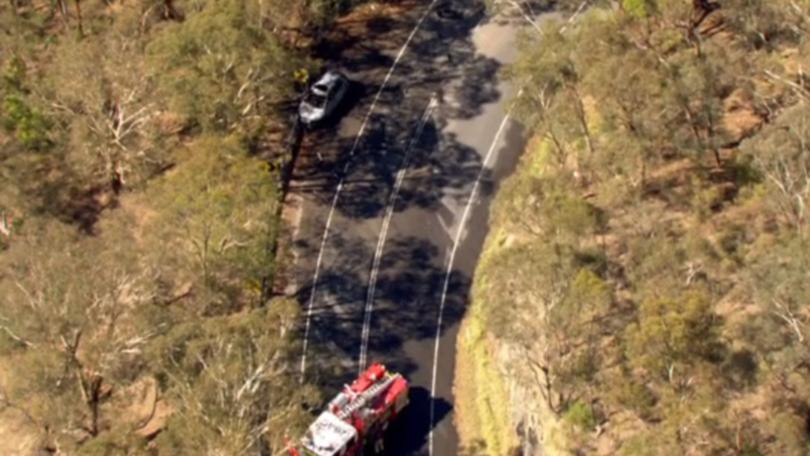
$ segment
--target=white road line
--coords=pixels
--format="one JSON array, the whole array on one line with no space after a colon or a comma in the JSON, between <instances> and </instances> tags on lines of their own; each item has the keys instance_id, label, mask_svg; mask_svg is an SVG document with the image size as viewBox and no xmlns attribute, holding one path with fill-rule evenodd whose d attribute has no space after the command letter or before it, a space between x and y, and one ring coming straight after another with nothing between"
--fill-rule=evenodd
<instances>
[{"instance_id":1,"label":"white road line","mask_svg":"<svg viewBox=\"0 0 810 456\"><path fill-rule=\"evenodd\" d=\"M440 339L442 327L443 313L446 301L455 258L462 236L472 208L476 200L479 187L484 174L488 168L490 160L504 130L510 119L511 107L501 122L480 169L457 229L452 249L449 258L439 308L437 320L437 328L435 337L432 372L430 408L430 424L428 450L430 455L432 456L434 443L433 429L435 425L435 399L437 378L438 358L440 346ZM516 98L520 98L521 92L518 92Z\"/></svg>"},{"instance_id":2,"label":"white road line","mask_svg":"<svg viewBox=\"0 0 810 456\"><path fill-rule=\"evenodd\" d=\"M322 238L319 253L317 259L310 297L307 308L301 363L300 370L300 380L303 384L306 370L308 341L314 304L316 293L316 288L318 281L323 258L324 251L338 198L344 183L344 177L340 178L327 219L325 229ZM344 171L343 175L345 175L345 166Z\"/></svg>"},{"instance_id":3,"label":"white road line","mask_svg":"<svg viewBox=\"0 0 810 456\"><path fill-rule=\"evenodd\" d=\"M358 365L359 372L363 371L367 363L368 344L375 291L384 247L397 200L405 177L410 160L411 152L421 136L425 126L438 104L437 96L433 95L421 118L416 130L404 153L394 186L390 195L376 248L370 275L364 311L364 320L361 337L361 344Z\"/></svg>"},{"instance_id":4,"label":"white road line","mask_svg":"<svg viewBox=\"0 0 810 456\"><path fill-rule=\"evenodd\" d=\"M324 252L334 214L340 194L344 185L344 180L350 163L348 159L342 171L328 215L316 263L315 271L313 276L311 292L307 307L304 337L300 370L300 380L303 384L306 370L307 359L308 339L310 331L313 309ZM352 147L349 153L349 157L353 157L372 114L393 73L418 30L438 0L432 0L399 51L383 82L375 96L357 134Z\"/></svg>"},{"instance_id":5,"label":"white road line","mask_svg":"<svg viewBox=\"0 0 810 456\"><path fill-rule=\"evenodd\" d=\"M399 62L404 55L410 43L426 18L438 0L432 0L418 21L406 40L404 44L400 49L393 63L385 77L381 86L376 94L371 106L362 123L349 155L353 156L375 107L389 80L393 74Z\"/></svg>"}]
</instances>

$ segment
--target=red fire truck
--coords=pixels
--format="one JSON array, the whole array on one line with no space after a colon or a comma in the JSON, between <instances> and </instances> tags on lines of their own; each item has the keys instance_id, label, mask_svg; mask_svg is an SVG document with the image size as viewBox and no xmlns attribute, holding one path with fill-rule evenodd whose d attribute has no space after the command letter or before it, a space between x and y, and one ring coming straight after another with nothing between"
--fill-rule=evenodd
<instances>
[{"instance_id":1,"label":"red fire truck","mask_svg":"<svg viewBox=\"0 0 810 456\"><path fill-rule=\"evenodd\" d=\"M390 423L395 419L408 403L408 383L402 375L388 371L383 364L373 364L358 377L351 385L347 385L328 405L326 410L311 424L298 446L289 450L291 456L362 456L367 449L378 454L383 450L382 445L384 433Z\"/></svg>"}]
</instances>

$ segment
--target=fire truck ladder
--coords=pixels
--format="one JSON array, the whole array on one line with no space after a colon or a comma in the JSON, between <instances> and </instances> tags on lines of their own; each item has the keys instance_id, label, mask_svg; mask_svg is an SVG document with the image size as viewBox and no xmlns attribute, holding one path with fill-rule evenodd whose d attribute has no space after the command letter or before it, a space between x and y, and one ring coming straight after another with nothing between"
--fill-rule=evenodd
<instances>
[{"instance_id":1,"label":"fire truck ladder","mask_svg":"<svg viewBox=\"0 0 810 456\"><path fill-rule=\"evenodd\" d=\"M391 385L400 375L391 375L383 381L372 386L364 392L360 393L356 399L335 415L342 419L347 419L356 411L364 407L380 393Z\"/></svg>"}]
</instances>

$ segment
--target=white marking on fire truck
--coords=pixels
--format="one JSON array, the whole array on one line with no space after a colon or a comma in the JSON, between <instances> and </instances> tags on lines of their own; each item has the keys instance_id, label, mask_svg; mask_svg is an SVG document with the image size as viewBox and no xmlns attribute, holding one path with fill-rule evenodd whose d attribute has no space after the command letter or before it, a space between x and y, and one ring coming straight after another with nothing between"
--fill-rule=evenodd
<instances>
[{"instance_id":1,"label":"white marking on fire truck","mask_svg":"<svg viewBox=\"0 0 810 456\"><path fill-rule=\"evenodd\" d=\"M367 362L367 355L371 318L373 311L374 296L384 247L397 200L407 172L412 151L421 136L426 125L438 103L436 96L432 95L412 138L405 150L395 183L390 195L376 248L370 275L364 311L364 319L361 337L361 344L358 365L359 373L365 369Z\"/></svg>"},{"instance_id":2,"label":"white marking on fire truck","mask_svg":"<svg viewBox=\"0 0 810 456\"><path fill-rule=\"evenodd\" d=\"M315 298L326 244L337 203L344 184L345 177L351 160L347 160L342 172L327 218L316 263L309 300L308 299L300 372L300 381L303 382L306 370L308 341ZM418 30L438 0L432 0L399 51L382 84L377 92L356 136L352 148L349 153L349 157L353 157L372 114L383 92L387 86L388 82Z\"/></svg>"},{"instance_id":3,"label":"white marking on fire truck","mask_svg":"<svg viewBox=\"0 0 810 456\"><path fill-rule=\"evenodd\" d=\"M430 413L430 425L428 447L429 455L433 454L434 439L433 434L435 424L435 403L438 363L443 315L456 254L472 208L476 200L480 183L503 132L510 119L511 107L501 123L487 152L472 189L457 229L452 249L448 260L446 273L440 301L434 347L431 386ZM522 91L518 91L516 98L520 97Z\"/></svg>"}]
</instances>

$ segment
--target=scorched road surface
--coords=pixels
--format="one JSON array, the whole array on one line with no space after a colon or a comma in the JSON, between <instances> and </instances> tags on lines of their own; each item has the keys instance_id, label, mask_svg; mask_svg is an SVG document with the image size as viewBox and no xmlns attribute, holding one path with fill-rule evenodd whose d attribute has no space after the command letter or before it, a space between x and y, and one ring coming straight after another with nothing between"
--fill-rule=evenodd
<instances>
[{"instance_id":1,"label":"scorched road surface","mask_svg":"<svg viewBox=\"0 0 810 456\"><path fill-rule=\"evenodd\" d=\"M350 112L336 124L309 134L305 154L322 157L296 170L291 187L293 195L301 200L301 224L294 236L295 271L293 275L307 323L305 356L301 365L303 375L335 392L366 364L377 360L402 373L412 382L411 405L388 433L386 455L456 455L458 442L453 425L452 384L457 326L467 304L471 278L486 234L488 205L498 181L511 172L524 145L521 130L507 117L513 89L499 78L499 69L514 57L514 37L519 24L505 17L486 18L483 9L466 2L450 3L452 10L433 2L420 5L394 24L383 24L378 37L329 56L356 83L351 91Z\"/></svg>"}]
</instances>

